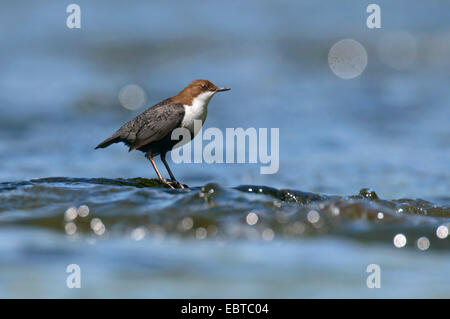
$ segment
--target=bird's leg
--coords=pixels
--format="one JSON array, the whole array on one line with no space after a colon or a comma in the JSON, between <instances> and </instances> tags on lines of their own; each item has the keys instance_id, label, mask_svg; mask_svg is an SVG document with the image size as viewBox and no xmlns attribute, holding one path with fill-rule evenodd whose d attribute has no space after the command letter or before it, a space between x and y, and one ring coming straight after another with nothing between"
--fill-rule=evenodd
<instances>
[{"instance_id":1,"label":"bird's leg","mask_svg":"<svg viewBox=\"0 0 450 319\"><path fill-rule=\"evenodd\" d=\"M166 160L166 153L164 152L160 154L161 158L161 159L167 170L170 176L170 177L176 186L182 189L184 189L184 186L180 183L177 181L172 172Z\"/></svg>"},{"instance_id":2,"label":"bird's leg","mask_svg":"<svg viewBox=\"0 0 450 319\"><path fill-rule=\"evenodd\" d=\"M159 180L170 187L170 188L174 189L174 187L167 181L162 177L158 170L151 154L150 153L146 153L146 157L148 158L157 174Z\"/></svg>"}]
</instances>

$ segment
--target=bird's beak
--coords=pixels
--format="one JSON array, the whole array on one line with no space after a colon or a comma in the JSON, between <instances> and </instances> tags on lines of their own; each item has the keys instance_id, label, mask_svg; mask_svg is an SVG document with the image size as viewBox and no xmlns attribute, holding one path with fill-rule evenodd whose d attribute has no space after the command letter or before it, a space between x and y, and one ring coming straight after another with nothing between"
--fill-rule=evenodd
<instances>
[{"instance_id":1,"label":"bird's beak","mask_svg":"<svg viewBox=\"0 0 450 319\"><path fill-rule=\"evenodd\" d=\"M216 92L220 92L232 90L229 88L220 88L220 87L216 89Z\"/></svg>"}]
</instances>

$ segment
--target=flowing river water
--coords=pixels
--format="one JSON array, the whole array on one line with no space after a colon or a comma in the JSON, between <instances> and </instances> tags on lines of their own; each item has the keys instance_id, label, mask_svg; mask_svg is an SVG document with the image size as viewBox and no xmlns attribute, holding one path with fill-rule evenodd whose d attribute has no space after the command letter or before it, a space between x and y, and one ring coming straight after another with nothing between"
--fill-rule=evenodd
<instances>
[{"instance_id":1,"label":"flowing river water","mask_svg":"<svg viewBox=\"0 0 450 319\"><path fill-rule=\"evenodd\" d=\"M378 1L382 9L383 27L377 31L365 28L366 5L347 1L275 1L264 1L221 4L213 2L198 4L131 1L123 2L79 1L83 19L81 30L69 30L65 25L65 4L48 1L32 3L11 0L0 13L0 297L335 297L450 297L450 93L449 89L450 23L447 2ZM271 175L260 175L260 164L170 164L177 178L191 187L187 190L170 190L156 183L153 169L140 152L129 152L122 144L96 151L92 148L143 109L131 111L122 107L117 95L126 84L138 84L146 93L145 107L177 92L194 78L205 78L233 90L214 97L210 104L205 128L279 128L279 172ZM362 75L352 80L339 79L329 68L327 56L332 45L345 37L359 41L368 53L368 64ZM82 289L67 289L67 266L72 263L81 266ZM381 266L381 289L369 289L366 284L369 264ZM392 39L397 39L398 49L392 49Z\"/></svg>"}]
</instances>

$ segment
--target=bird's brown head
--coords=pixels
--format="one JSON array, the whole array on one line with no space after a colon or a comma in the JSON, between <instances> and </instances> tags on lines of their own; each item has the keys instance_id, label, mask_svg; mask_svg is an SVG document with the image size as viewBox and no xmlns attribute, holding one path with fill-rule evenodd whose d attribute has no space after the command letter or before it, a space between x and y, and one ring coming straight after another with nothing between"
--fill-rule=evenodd
<instances>
[{"instance_id":1,"label":"bird's brown head","mask_svg":"<svg viewBox=\"0 0 450 319\"><path fill-rule=\"evenodd\" d=\"M230 88L219 87L214 84L208 80L202 79L198 79L193 81L174 97L178 103L186 104L187 105L191 105L193 100L199 97L203 97L209 100L215 93L230 90Z\"/></svg>"}]
</instances>

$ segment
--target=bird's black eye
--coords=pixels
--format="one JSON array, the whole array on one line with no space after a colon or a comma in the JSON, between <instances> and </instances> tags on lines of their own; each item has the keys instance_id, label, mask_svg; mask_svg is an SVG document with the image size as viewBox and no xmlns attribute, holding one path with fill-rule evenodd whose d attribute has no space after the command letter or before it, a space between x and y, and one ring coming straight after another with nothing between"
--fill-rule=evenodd
<instances>
[{"instance_id":1,"label":"bird's black eye","mask_svg":"<svg viewBox=\"0 0 450 319\"><path fill-rule=\"evenodd\" d=\"M205 88L206 90L207 86L206 84L202 84L201 86L204 90Z\"/></svg>"}]
</instances>

